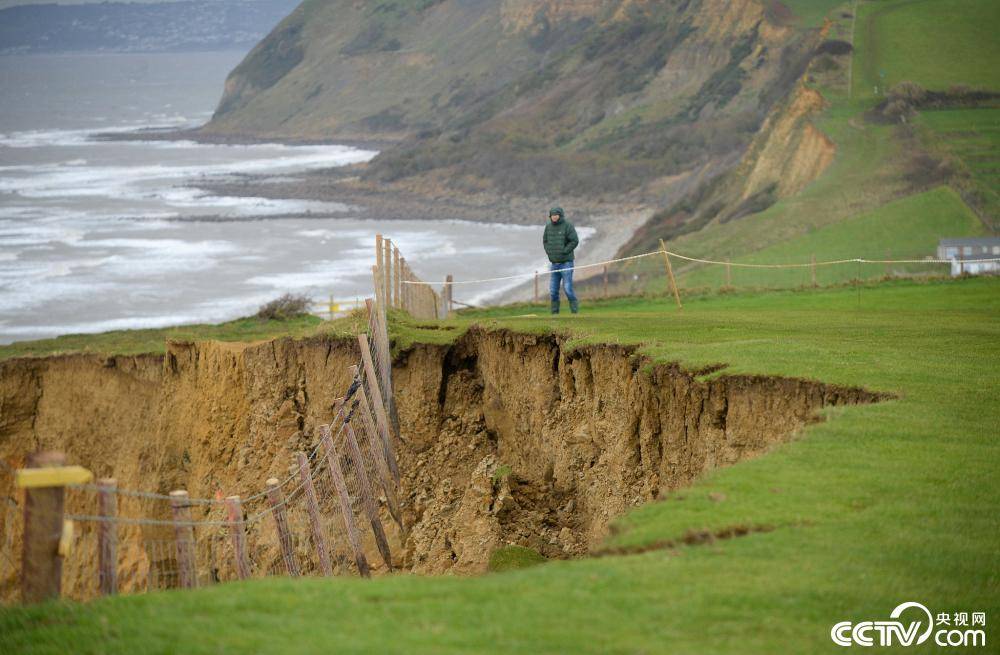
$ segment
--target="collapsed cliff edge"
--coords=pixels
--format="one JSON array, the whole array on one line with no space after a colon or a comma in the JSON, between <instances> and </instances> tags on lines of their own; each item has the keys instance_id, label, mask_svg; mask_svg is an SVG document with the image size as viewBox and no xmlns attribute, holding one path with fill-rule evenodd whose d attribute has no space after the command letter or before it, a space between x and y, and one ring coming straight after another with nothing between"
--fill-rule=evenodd
<instances>
[{"instance_id":1,"label":"collapsed cliff edge","mask_svg":"<svg viewBox=\"0 0 1000 655\"><path fill-rule=\"evenodd\" d=\"M406 532L385 520L395 559L407 570L426 574L482 572L495 549L512 543L554 558L582 556L601 544L611 521L632 507L691 483L705 472L764 453L773 445L788 441L826 406L877 402L885 395L799 379L725 374L707 380L675 364L653 364L632 346L600 344L569 348L566 337L474 328L447 345L416 344L397 354L392 368L401 428L397 450L402 477L400 494ZM259 489L264 479L288 470L293 452L313 447L321 424L327 423L336 392L345 388L358 354L356 342L334 336L247 343L169 343L166 354L107 357L84 354L0 361L0 457L16 465L35 449L58 449L99 476L116 476L120 487L161 492L184 487L195 498ZM63 584L68 596L87 597L89 563L67 561ZM123 548L120 566L156 566L139 541ZM259 558L281 557L268 535L251 529L248 540ZM6 598L16 590L15 571L6 570L0 584ZM373 540L363 543L373 563L379 561ZM310 558L305 539L297 547L306 559ZM7 524L4 540L16 538ZM4 503L18 503L12 490Z\"/></svg>"}]
</instances>

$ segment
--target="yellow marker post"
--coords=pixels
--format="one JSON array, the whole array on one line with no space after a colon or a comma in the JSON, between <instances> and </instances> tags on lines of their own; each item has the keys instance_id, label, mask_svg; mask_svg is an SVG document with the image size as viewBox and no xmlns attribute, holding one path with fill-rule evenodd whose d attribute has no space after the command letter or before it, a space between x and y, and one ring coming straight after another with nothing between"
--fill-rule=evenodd
<instances>
[{"instance_id":1,"label":"yellow marker post","mask_svg":"<svg viewBox=\"0 0 1000 655\"><path fill-rule=\"evenodd\" d=\"M15 474L15 484L20 488L31 488L60 487L73 484L83 484L91 482L93 478L92 472L80 466L62 466L60 467L47 467L23 469L17 470Z\"/></svg>"}]
</instances>

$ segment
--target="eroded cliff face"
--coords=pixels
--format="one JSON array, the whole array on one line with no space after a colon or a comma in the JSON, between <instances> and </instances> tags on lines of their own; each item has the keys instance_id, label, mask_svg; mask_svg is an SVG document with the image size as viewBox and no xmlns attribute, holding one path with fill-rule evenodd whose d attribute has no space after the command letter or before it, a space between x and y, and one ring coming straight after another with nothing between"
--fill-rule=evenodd
<instances>
[{"instance_id":1,"label":"eroded cliff face","mask_svg":"<svg viewBox=\"0 0 1000 655\"><path fill-rule=\"evenodd\" d=\"M675 365L649 365L629 347L599 344L569 351L561 338L473 329L452 345L417 345L397 357L393 369L401 427L397 450L402 477L400 493L406 533L397 529L382 506L383 520L397 564L420 573L481 573L494 549L511 543L532 547L552 558L582 555L602 540L611 521L629 508L696 480L703 472L754 456L791 437L824 406L877 401L876 394L800 380L746 376L724 376L704 383ZM349 367L357 362L356 343L347 340L318 338L243 344L170 344L166 355L104 358L82 355L0 362L0 456L13 467L35 449L59 449L100 476L116 476L120 487L165 493L183 487L194 497L260 492L267 477L286 477L293 453L315 447L319 425L329 422L332 402L349 385ZM169 563L148 544L173 538L163 526L122 528L119 568L122 579L137 580ZM266 521L251 525L248 541L252 559L260 571L274 570L281 560L275 533ZM79 557L67 559L63 586L70 597L88 597L96 591L92 560ZM301 565L307 573L316 569L304 508L290 506L290 520ZM323 501L338 572L347 574L352 566L334 504ZM122 498L121 515L169 518L169 507L154 499ZM0 590L4 598L16 598L16 571L5 562ZM364 548L376 573L385 570L369 530L365 529ZM18 513L9 511L2 537L9 545L19 539ZM94 548L94 531L84 524L78 537L80 553ZM9 509L20 502L7 477L0 476ZM195 508L195 519L209 518L208 510Z\"/></svg>"}]
</instances>

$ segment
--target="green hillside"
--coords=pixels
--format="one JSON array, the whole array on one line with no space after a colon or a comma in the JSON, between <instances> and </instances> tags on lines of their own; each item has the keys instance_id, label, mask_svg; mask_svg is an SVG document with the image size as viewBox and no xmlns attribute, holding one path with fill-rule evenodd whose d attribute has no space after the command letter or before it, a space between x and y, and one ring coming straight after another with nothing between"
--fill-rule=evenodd
<instances>
[{"instance_id":1,"label":"green hillside","mask_svg":"<svg viewBox=\"0 0 1000 655\"><path fill-rule=\"evenodd\" d=\"M976 279L932 283L897 282L864 288L859 301L854 289L752 294L692 301L680 313L664 300L623 300L588 305L578 317L524 318L525 306L494 310L454 320L456 329L474 322L524 331L571 331L580 342L640 342L649 356L694 367L727 363L721 374L753 373L803 377L893 393L897 400L833 410L794 440L755 460L715 471L694 485L626 514L608 545L636 553L540 564L526 570L472 577L421 577L402 574L374 580L273 579L101 600L0 610L0 632L7 653L351 653L374 652L427 653L529 652L536 653L831 653L830 628L836 622L881 619L903 601L916 600L934 611L982 611L992 618L1000 611L996 590L1000 576L998 504L996 427L1000 413L995 397L996 362L1000 360L1000 280ZM440 339L459 330L421 330L395 323L393 334ZM747 535L716 539L707 535L745 531Z\"/></svg>"},{"instance_id":2,"label":"green hillside","mask_svg":"<svg viewBox=\"0 0 1000 655\"><path fill-rule=\"evenodd\" d=\"M732 258L732 262L754 264L793 263L809 263L814 256L818 262L857 258L878 260L885 259L922 259L936 256L937 241L943 234L955 237L983 235L983 224L950 187L939 187L933 190L893 201L861 216L834 223L744 256ZM868 279L891 275L900 276L915 274L948 275L949 265L933 264L865 264L860 266L849 264L817 267L816 284L825 285L847 282L857 278ZM811 269L746 269L736 268L732 286L786 287L812 284ZM685 283L694 286L717 286L724 282L724 270L718 266L702 268L685 276Z\"/></svg>"},{"instance_id":3,"label":"green hillside","mask_svg":"<svg viewBox=\"0 0 1000 655\"><path fill-rule=\"evenodd\" d=\"M994 65L1000 19L996 3L985 0L962 0L954 2L858 2L856 23L849 3L841 3L828 14L830 39L856 39L854 53L816 58L803 80L803 88L818 91L827 105L807 121L828 138L835 148L833 160L820 176L796 193L763 197L763 208L734 215L732 209L748 203L745 177L755 163L754 153L726 177L659 213L623 251L628 254L656 249L659 238L667 238L670 250L696 257L758 263L808 262L814 254L818 260L848 258L922 258L933 254L939 238L991 234L1000 226L998 191L1000 187L1000 122L1000 71ZM871 69L890 71L889 82L914 81L939 92L901 101L904 113L889 115L891 103L903 97L896 87L874 94L864 76ZM838 266L818 273L820 284L885 275L935 271L934 267L918 266L866 266L860 271ZM733 285L794 286L811 282L809 272L740 271ZM718 286L725 281L723 270L684 265L679 271L682 286ZM648 279L651 291L664 287L657 262L648 260L629 268ZM961 46L933 48L928 45L934 39ZM788 172L775 165L774 180ZM847 92L853 68L853 94Z\"/></svg>"}]
</instances>

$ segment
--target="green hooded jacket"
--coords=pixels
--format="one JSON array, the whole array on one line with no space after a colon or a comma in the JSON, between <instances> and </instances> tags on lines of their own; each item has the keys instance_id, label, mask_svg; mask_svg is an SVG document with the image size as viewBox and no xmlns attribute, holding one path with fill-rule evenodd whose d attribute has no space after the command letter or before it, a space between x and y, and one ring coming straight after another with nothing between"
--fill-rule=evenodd
<instances>
[{"instance_id":1,"label":"green hooded jacket","mask_svg":"<svg viewBox=\"0 0 1000 655\"><path fill-rule=\"evenodd\" d=\"M548 218L543 235L543 245L550 262L555 263L570 262L574 260L574 251L579 242L575 227L560 214L560 219L554 223Z\"/></svg>"}]
</instances>

